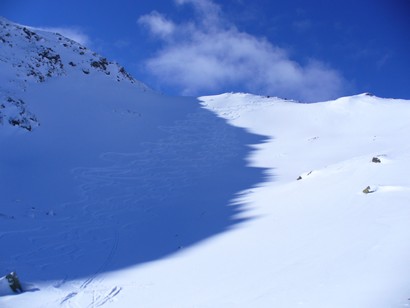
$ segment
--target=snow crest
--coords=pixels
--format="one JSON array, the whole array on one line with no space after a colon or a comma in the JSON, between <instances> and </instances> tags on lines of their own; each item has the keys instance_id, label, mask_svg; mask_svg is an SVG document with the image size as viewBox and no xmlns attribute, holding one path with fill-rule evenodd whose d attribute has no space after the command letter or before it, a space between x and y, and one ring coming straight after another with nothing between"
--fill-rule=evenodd
<instances>
[{"instance_id":1,"label":"snow crest","mask_svg":"<svg viewBox=\"0 0 410 308\"><path fill-rule=\"evenodd\" d=\"M57 33L53 33L29 27L16 24L1 18L0 23L0 45L1 49L0 58L0 123L14 125L30 131L39 125L41 120L31 113L30 108L22 99L22 92L26 91L31 83L42 83L53 78L70 75L77 71L81 71L84 75L97 74L103 74L118 82L127 82L135 85L143 91L150 90L147 86L133 78L125 69L114 62L110 61L76 42Z\"/></svg>"}]
</instances>

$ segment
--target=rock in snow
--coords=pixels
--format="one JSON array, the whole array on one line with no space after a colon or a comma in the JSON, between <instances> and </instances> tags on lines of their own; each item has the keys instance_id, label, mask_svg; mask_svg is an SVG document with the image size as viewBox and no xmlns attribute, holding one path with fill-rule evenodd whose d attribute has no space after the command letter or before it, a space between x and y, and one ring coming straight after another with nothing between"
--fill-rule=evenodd
<instances>
[{"instance_id":1,"label":"rock in snow","mask_svg":"<svg viewBox=\"0 0 410 308\"><path fill-rule=\"evenodd\" d=\"M0 253L0 267L4 274L17 270L25 291L17 295L0 283L0 307L257 307L366 308L405 307L409 305L410 213L410 145L403 141L410 133L410 101L380 98L367 94L345 97L332 101L309 104L241 93L232 93L196 98L161 96L131 77L123 68L75 42L57 34L19 25L0 18L0 213L2 249ZM363 194L363 187L378 187L374 194ZM372 163L375 157L383 163Z\"/></svg>"},{"instance_id":2,"label":"rock in snow","mask_svg":"<svg viewBox=\"0 0 410 308\"><path fill-rule=\"evenodd\" d=\"M76 71L82 71L85 75L92 71L97 74L104 74L119 82L124 81L137 84L142 90L148 90L147 86L137 81L121 66L102 57L76 42L64 37L57 33L51 33L15 24L3 18L0 18L0 42L1 46L0 63L0 123L8 123L31 131L34 126L39 126L39 121L28 111L25 103L21 100L20 96L32 83L43 82L55 77L71 75Z\"/></svg>"}]
</instances>

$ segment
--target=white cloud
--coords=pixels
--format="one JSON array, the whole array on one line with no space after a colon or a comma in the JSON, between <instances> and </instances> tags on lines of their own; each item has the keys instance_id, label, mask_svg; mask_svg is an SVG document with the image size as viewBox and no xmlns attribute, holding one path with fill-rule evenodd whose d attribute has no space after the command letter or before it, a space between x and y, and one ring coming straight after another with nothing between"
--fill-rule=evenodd
<instances>
[{"instance_id":1,"label":"white cloud","mask_svg":"<svg viewBox=\"0 0 410 308\"><path fill-rule=\"evenodd\" d=\"M83 45L90 47L90 40L88 36L80 29L76 27L41 27L35 29L51 32L58 33L66 37Z\"/></svg>"},{"instance_id":2,"label":"white cloud","mask_svg":"<svg viewBox=\"0 0 410 308\"><path fill-rule=\"evenodd\" d=\"M309 101L315 101L333 98L341 94L345 82L338 72L318 61L314 60L303 66L290 59L286 50L280 48L263 38L256 37L244 32L239 31L236 27L223 18L219 6L208 0L175 0L178 5L190 4L193 8L195 13L193 21L177 24L156 12L141 17L140 22L148 26L152 34L164 42L161 48L155 56L147 60L147 70L163 83L177 87L185 95L199 95L231 90L232 89L262 94L267 94Z\"/></svg>"},{"instance_id":3,"label":"white cloud","mask_svg":"<svg viewBox=\"0 0 410 308\"><path fill-rule=\"evenodd\" d=\"M155 11L154 11L149 14L143 16L138 19L139 23L147 26L151 32L153 34L158 36L162 38L165 38L174 33L175 26L173 22L167 20L164 16L159 13Z\"/></svg>"}]
</instances>

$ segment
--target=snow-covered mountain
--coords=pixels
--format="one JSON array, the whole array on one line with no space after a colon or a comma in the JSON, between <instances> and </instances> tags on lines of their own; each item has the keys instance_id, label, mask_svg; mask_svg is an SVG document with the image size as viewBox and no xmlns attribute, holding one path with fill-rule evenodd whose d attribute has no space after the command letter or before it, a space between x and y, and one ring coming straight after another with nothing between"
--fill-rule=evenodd
<instances>
[{"instance_id":1,"label":"snow-covered mountain","mask_svg":"<svg viewBox=\"0 0 410 308\"><path fill-rule=\"evenodd\" d=\"M161 96L134 79L119 66L62 36L23 26L1 19L0 36L0 203L1 240L0 267L5 274L16 270L26 291L15 296L0 279L0 307L7 307L301 307L328 308L405 307L409 306L410 212L410 145L406 142L410 133L410 101L380 98L367 94L341 98L335 101L306 104L269 97L234 93L196 98Z\"/></svg>"},{"instance_id":2,"label":"snow-covered mountain","mask_svg":"<svg viewBox=\"0 0 410 308\"><path fill-rule=\"evenodd\" d=\"M26 104L20 97L20 92L24 91L33 83L41 83L58 76L69 76L80 71L85 75L94 74L105 74L111 79L120 82L136 83L143 91L148 89L145 85L137 81L122 67L93 52L80 44L57 33L53 33L15 24L5 19L0 16L0 42L1 46L0 63L0 91L1 95L0 116L0 121L26 129L30 131L41 123L36 116L31 113Z\"/></svg>"}]
</instances>

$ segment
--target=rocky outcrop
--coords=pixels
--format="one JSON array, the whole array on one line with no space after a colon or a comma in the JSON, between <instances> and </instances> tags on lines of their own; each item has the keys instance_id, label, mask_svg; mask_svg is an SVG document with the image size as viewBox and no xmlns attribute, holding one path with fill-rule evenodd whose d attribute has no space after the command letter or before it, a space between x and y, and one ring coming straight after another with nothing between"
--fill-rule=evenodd
<instances>
[{"instance_id":1,"label":"rocky outcrop","mask_svg":"<svg viewBox=\"0 0 410 308\"><path fill-rule=\"evenodd\" d=\"M128 82L137 86L144 92L150 89L146 86L133 78L125 69L114 62L108 60L78 43L59 34L27 27L12 23L4 18L0 18L0 122L4 125L9 124L30 131L39 125L39 121L29 110L30 101L24 102L21 98L23 93L31 83L42 83L52 78L58 78L79 72L85 77L84 82L94 74L103 74L106 78L110 78L117 82Z\"/></svg>"}]
</instances>

